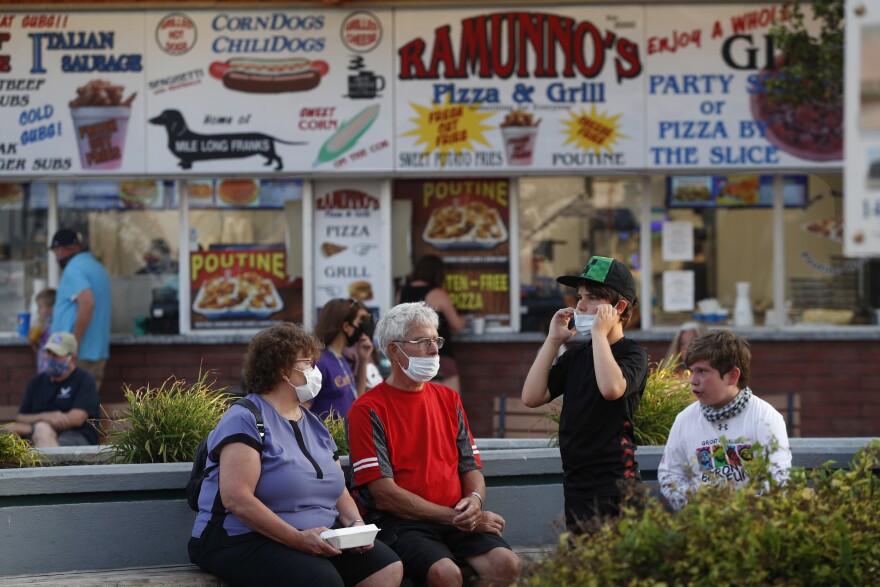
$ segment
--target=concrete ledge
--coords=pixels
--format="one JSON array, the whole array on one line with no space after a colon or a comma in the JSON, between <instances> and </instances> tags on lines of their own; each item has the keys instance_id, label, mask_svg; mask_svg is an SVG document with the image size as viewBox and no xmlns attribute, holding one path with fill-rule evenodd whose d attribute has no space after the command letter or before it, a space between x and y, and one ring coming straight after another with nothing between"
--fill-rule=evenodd
<instances>
[{"instance_id":1,"label":"concrete ledge","mask_svg":"<svg viewBox=\"0 0 880 587\"><path fill-rule=\"evenodd\" d=\"M0 522L5 530L0 534L0 576L46 573L69 573L85 569L115 569L188 565L186 546L195 516L185 502L185 489L192 463L142 465L87 465L0 470ZM534 441L508 441L506 450L499 440L477 439L484 465L483 471L487 485L486 508L500 514L508 521L504 537L517 549L538 549L556 543L563 526L563 500L561 466L558 448L534 448ZM814 468L832 459L843 468L871 438L830 439L792 439L795 466ZM637 455L647 486L656 493L656 470L663 447L642 447Z\"/></svg>"}]
</instances>

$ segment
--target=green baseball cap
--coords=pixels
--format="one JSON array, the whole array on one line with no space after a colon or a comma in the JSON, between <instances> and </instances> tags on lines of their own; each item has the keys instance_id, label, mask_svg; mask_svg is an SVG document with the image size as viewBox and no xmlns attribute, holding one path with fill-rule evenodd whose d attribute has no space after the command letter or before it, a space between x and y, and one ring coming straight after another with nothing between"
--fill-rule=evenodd
<instances>
[{"instance_id":1,"label":"green baseball cap","mask_svg":"<svg viewBox=\"0 0 880 587\"><path fill-rule=\"evenodd\" d=\"M577 288L580 281L584 280L606 286L617 292L631 304L637 299L635 280L627 266L615 259L601 256L592 256L579 276L561 276L557 278L558 282L564 285Z\"/></svg>"}]
</instances>

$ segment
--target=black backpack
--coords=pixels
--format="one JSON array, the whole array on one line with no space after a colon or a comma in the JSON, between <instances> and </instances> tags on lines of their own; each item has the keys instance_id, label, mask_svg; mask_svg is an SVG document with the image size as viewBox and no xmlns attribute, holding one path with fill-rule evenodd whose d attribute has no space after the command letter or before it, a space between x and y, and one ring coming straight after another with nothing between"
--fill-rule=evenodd
<instances>
[{"instance_id":1,"label":"black backpack","mask_svg":"<svg viewBox=\"0 0 880 587\"><path fill-rule=\"evenodd\" d=\"M208 455L208 439L204 438L198 445L195 454L191 474L186 487L186 497L190 508L198 513L199 507L198 503L201 487L204 480L218 465L206 466ZM260 437L263 442L265 435L265 429L262 416L259 409L252 401L245 398L240 398L232 405L242 405L251 411L256 420L256 424ZM214 502L219 502L219 490L217 498Z\"/></svg>"}]
</instances>

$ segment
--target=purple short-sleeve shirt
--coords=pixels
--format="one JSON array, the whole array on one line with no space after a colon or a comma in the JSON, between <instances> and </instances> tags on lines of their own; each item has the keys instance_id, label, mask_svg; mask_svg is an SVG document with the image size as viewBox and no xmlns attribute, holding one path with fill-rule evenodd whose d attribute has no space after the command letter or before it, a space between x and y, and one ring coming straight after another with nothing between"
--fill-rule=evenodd
<instances>
[{"instance_id":1,"label":"purple short-sleeve shirt","mask_svg":"<svg viewBox=\"0 0 880 587\"><path fill-rule=\"evenodd\" d=\"M338 464L337 447L328 431L317 417L303 407L303 418L295 423L284 418L258 394L249 394L248 398L256 404L263 416L265 433L262 449L254 416L246 407L232 405L208 438L209 455L207 466L215 466L221 449L225 444L240 442L261 451L261 474L255 490L255 496L289 524L300 530L324 526L331 527L338 516L336 504L345 489L343 472ZM192 532L193 537L200 536L211 517L211 509L218 490L219 468L215 468L204 480L199 499L199 511ZM223 526L230 537L253 531L234 515L227 512Z\"/></svg>"}]
</instances>

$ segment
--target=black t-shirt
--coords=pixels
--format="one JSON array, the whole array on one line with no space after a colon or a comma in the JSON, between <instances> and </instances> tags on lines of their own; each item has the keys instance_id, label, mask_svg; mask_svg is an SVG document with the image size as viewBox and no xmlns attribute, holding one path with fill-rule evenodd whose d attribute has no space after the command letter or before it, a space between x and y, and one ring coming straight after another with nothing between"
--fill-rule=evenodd
<instances>
[{"instance_id":1,"label":"black t-shirt","mask_svg":"<svg viewBox=\"0 0 880 587\"><path fill-rule=\"evenodd\" d=\"M436 288L432 285L418 286L407 284L401 288L400 295L400 303L406 303L424 301L429 292ZM439 352L440 356L453 357L452 331L442 311L438 311L439 321L438 332L438 336L444 338L445 342L443 347Z\"/></svg>"},{"instance_id":2,"label":"black t-shirt","mask_svg":"<svg viewBox=\"0 0 880 587\"><path fill-rule=\"evenodd\" d=\"M606 400L599 391L594 366L592 341L569 349L550 370L548 387L553 399L565 394L560 418L559 439L563 468L565 494L575 496L609 496L620 495L618 481L624 479L640 479L635 453L636 447L633 428L633 417L638 406L647 381L648 363L646 350L631 340L623 338L611 346L612 353L627 382L627 388L623 396L613 401Z\"/></svg>"},{"instance_id":3,"label":"black t-shirt","mask_svg":"<svg viewBox=\"0 0 880 587\"><path fill-rule=\"evenodd\" d=\"M78 367L65 379L54 383L46 373L41 373L29 381L19 412L23 414L35 414L54 411L68 412L72 409L78 408L87 412L90 419L99 419L99 399L94 378L86 371ZM71 429L81 433L88 439L91 444L98 444L98 431L92 423L86 421L81 427Z\"/></svg>"}]
</instances>

